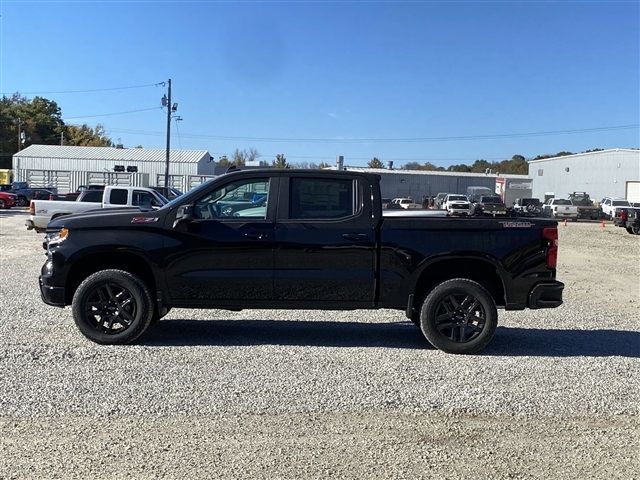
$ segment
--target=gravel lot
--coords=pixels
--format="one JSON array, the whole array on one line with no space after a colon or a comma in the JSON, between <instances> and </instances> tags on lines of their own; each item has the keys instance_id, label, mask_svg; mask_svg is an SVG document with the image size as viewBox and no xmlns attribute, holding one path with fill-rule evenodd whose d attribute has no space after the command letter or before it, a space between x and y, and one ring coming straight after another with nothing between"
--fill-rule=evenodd
<instances>
[{"instance_id":1,"label":"gravel lot","mask_svg":"<svg viewBox=\"0 0 640 480\"><path fill-rule=\"evenodd\" d=\"M560 227L559 279L566 283L565 304L556 310L500 312L500 327L490 347L478 356L450 356L433 349L402 313L388 310L343 312L248 310L240 312L175 309L138 346L100 347L84 339L73 325L70 310L48 307L40 301L36 279L44 259L40 236L24 229L24 212L0 212L0 478L76 478L239 477L298 478L302 477L385 478L639 478L640 428L640 238L608 224L603 232L597 223L573 223Z\"/></svg>"}]
</instances>

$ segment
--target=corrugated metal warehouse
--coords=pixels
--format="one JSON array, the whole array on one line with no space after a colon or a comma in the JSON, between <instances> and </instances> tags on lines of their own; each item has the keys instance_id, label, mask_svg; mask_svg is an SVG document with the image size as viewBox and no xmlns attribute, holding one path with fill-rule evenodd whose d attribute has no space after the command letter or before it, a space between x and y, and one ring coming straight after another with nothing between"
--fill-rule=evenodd
<instances>
[{"instance_id":1,"label":"corrugated metal warehouse","mask_svg":"<svg viewBox=\"0 0 640 480\"><path fill-rule=\"evenodd\" d=\"M525 175L503 175L475 173L432 171L389 169L378 169L346 166L346 170L361 171L381 175L381 190L383 198L389 198L408 197L420 203L424 196L434 196L440 193L448 193L467 194L467 187L476 186L485 186L496 192L496 179L505 179L507 193L505 203L512 203L515 198L526 198L531 196L532 191L531 178Z\"/></svg>"},{"instance_id":2,"label":"corrugated metal warehouse","mask_svg":"<svg viewBox=\"0 0 640 480\"><path fill-rule=\"evenodd\" d=\"M533 192L534 197L544 199L546 193L553 193L557 197L566 197L570 193L577 191L587 192L594 201L599 201L606 196L626 198L630 201L640 202L640 150L628 149L611 149L607 150L529 161L529 176L534 179Z\"/></svg>"},{"instance_id":3,"label":"corrugated metal warehouse","mask_svg":"<svg viewBox=\"0 0 640 480\"><path fill-rule=\"evenodd\" d=\"M19 181L28 181L32 186L57 187L61 193L76 190L80 185L97 184L128 184L142 186L164 186L164 176L166 151L162 149L98 147L42 145L32 145L13 155L13 167L15 179ZM214 174L215 164L207 150L170 150L170 185L187 191L194 184L200 183L199 177ZM117 166L124 167L124 173L116 173L113 169ZM137 173L127 173L127 167L137 167ZM197 180L192 182L192 176Z\"/></svg>"}]
</instances>

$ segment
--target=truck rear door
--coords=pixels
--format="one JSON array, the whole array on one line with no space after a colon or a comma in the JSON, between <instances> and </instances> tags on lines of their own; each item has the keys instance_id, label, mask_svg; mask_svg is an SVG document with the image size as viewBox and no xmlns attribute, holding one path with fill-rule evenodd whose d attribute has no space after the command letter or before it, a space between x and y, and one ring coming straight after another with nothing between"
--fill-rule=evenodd
<instances>
[{"instance_id":1,"label":"truck rear door","mask_svg":"<svg viewBox=\"0 0 640 480\"><path fill-rule=\"evenodd\" d=\"M318 176L302 173L291 173L282 177L276 221L274 271L274 294L277 301L300 302L304 305L335 304L337 308L344 306L371 306L374 301L374 276L375 238L371 200L371 187L363 178L339 174Z\"/></svg>"}]
</instances>

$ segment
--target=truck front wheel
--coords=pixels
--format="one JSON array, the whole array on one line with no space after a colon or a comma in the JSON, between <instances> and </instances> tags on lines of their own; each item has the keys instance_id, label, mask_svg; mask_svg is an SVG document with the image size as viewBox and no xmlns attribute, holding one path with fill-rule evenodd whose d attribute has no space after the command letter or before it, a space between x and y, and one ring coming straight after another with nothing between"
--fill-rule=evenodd
<instances>
[{"instance_id":1,"label":"truck front wheel","mask_svg":"<svg viewBox=\"0 0 640 480\"><path fill-rule=\"evenodd\" d=\"M420 315L420 327L427 340L435 347L448 353L465 354L472 354L481 351L493 338L497 325L497 311L494 300L489 292L477 282L471 280L458 278L446 281L437 286L428 294L423 303Z\"/></svg>"},{"instance_id":2,"label":"truck front wheel","mask_svg":"<svg viewBox=\"0 0 640 480\"><path fill-rule=\"evenodd\" d=\"M86 278L77 289L73 297L72 306L73 317L78 328L85 337L99 344L124 344L132 342L142 335L151 322L154 311L152 296L148 288L140 278L128 272L121 270L110 269L97 272Z\"/></svg>"}]
</instances>

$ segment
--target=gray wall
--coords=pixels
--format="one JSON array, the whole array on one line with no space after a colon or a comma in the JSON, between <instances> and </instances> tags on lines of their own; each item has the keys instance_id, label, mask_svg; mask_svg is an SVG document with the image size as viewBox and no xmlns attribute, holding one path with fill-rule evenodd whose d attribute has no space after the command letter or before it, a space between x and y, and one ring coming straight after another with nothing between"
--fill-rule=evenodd
<instances>
[{"instance_id":1,"label":"gray wall","mask_svg":"<svg viewBox=\"0 0 640 480\"><path fill-rule=\"evenodd\" d=\"M576 191L586 191L594 201L600 201L604 196L626 197L626 183L630 181L640 181L640 151L626 150L609 150L587 154L582 154L529 162L529 175L533 180L533 197L544 199L545 192L554 192L556 197L562 197L566 198L569 193Z\"/></svg>"},{"instance_id":2,"label":"gray wall","mask_svg":"<svg viewBox=\"0 0 640 480\"><path fill-rule=\"evenodd\" d=\"M440 193L453 193L466 194L468 186L484 186L489 188L493 191L495 187L495 177L468 177L444 176L417 174L381 174L381 190L383 198L410 197L417 202L421 202L423 196L434 196Z\"/></svg>"}]
</instances>

